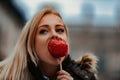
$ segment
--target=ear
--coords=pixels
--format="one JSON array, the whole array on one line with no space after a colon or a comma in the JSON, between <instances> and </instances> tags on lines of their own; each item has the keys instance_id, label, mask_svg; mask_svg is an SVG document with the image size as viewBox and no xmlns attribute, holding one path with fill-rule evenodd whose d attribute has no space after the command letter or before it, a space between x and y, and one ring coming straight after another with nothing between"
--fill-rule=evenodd
<instances>
[{"instance_id":1,"label":"ear","mask_svg":"<svg viewBox=\"0 0 120 80\"><path fill-rule=\"evenodd\" d=\"M96 56L90 53L88 54L86 54L81 57L80 56L77 60L76 58L76 62L80 64L81 69L84 69L90 72L97 72L97 68L96 70L98 60Z\"/></svg>"}]
</instances>

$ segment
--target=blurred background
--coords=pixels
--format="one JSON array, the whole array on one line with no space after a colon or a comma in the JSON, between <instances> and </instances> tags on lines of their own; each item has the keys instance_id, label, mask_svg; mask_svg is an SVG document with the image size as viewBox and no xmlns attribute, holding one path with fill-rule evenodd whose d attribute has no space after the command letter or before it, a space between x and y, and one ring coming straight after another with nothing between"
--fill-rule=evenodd
<instances>
[{"instance_id":1,"label":"blurred background","mask_svg":"<svg viewBox=\"0 0 120 80\"><path fill-rule=\"evenodd\" d=\"M27 21L39 10L44 6L46 5L50 5L57 9L60 13L62 16L64 21L68 27L69 31L70 47L70 55L71 55L73 59L75 59L84 54L88 53L92 53L94 54L99 58L98 67L97 66L98 72L99 80L120 80L120 0L28 0L0 0L0 60L2 60L11 54L12 51L17 41L22 29Z\"/></svg>"}]
</instances>

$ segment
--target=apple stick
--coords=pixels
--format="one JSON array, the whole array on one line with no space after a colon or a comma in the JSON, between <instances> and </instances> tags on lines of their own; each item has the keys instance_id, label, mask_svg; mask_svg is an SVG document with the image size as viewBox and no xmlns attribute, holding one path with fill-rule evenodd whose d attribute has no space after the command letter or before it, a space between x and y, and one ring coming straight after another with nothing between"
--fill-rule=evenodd
<instances>
[{"instance_id":1,"label":"apple stick","mask_svg":"<svg viewBox=\"0 0 120 80\"><path fill-rule=\"evenodd\" d=\"M59 58L60 64L60 70L62 70L62 63L61 58Z\"/></svg>"}]
</instances>

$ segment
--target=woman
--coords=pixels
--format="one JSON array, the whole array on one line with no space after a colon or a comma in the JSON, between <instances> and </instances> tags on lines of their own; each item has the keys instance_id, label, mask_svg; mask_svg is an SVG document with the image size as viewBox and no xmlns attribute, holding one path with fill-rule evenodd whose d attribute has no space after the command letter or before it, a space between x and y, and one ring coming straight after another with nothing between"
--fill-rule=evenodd
<instances>
[{"instance_id":1,"label":"woman","mask_svg":"<svg viewBox=\"0 0 120 80\"><path fill-rule=\"evenodd\" d=\"M61 58L61 59L63 70L59 70L59 67L60 61L56 58L51 55L48 49L48 45L49 41L53 38L59 38L63 39L68 45L68 36L66 27L60 15L57 11L50 7L45 7L47 8L44 8L39 12L30 20L27 23L24 27L22 31L21 35L17 43L12 55L0 63L0 80L74 80L96 80L95 73L95 68L96 58L94 58L88 55L86 55L80 58L76 61L72 60L71 59L69 55L67 55Z\"/></svg>"}]
</instances>

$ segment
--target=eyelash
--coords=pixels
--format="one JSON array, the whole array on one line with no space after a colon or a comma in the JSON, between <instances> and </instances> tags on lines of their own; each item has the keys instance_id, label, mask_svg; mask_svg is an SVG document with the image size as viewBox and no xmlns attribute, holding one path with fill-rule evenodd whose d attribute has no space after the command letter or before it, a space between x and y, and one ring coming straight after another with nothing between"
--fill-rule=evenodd
<instances>
[{"instance_id":1,"label":"eyelash","mask_svg":"<svg viewBox=\"0 0 120 80\"><path fill-rule=\"evenodd\" d=\"M43 29L42 31L41 29L39 33L41 34L44 34L48 32L47 30Z\"/></svg>"},{"instance_id":2,"label":"eyelash","mask_svg":"<svg viewBox=\"0 0 120 80\"><path fill-rule=\"evenodd\" d=\"M56 32L63 33L64 31L64 29L56 29Z\"/></svg>"},{"instance_id":3,"label":"eyelash","mask_svg":"<svg viewBox=\"0 0 120 80\"><path fill-rule=\"evenodd\" d=\"M42 31L41 29L39 33L42 34L46 34L48 31L46 29L42 29ZM56 32L61 33L65 32L64 31L64 29L56 29Z\"/></svg>"}]
</instances>

